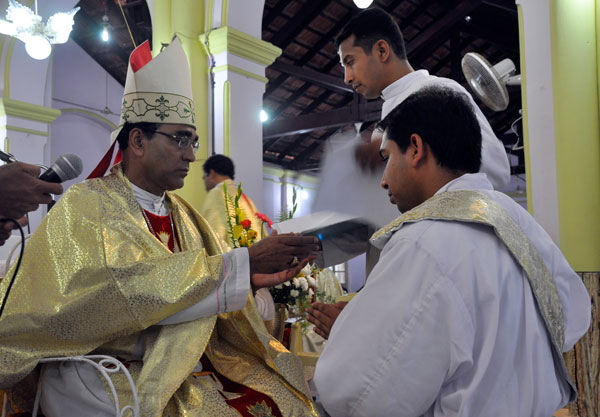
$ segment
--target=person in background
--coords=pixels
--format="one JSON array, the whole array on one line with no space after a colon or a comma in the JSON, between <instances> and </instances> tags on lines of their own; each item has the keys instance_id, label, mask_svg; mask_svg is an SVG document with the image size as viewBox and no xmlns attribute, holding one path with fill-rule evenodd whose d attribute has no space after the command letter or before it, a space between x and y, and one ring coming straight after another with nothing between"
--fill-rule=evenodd
<instances>
[{"instance_id":1,"label":"person in background","mask_svg":"<svg viewBox=\"0 0 600 417\"><path fill-rule=\"evenodd\" d=\"M234 182L235 174L235 167L232 160L224 155L216 154L209 157L203 165L203 178L207 193L203 206L200 212L221 238L228 249L233 248L233 243L228 228L227 220L233 220L235 213L230 213L225 204L225 189L230 197L235 198L239 186ZM264 288L253 292L257 308L271 335L274 330L274 302L268 289ZM267 234L263 223L264 215L258 212L253 202L244 192L239 201L239 205L251 223L251 229L257 233L257 242Z\"/></svg>"}]
</instances>

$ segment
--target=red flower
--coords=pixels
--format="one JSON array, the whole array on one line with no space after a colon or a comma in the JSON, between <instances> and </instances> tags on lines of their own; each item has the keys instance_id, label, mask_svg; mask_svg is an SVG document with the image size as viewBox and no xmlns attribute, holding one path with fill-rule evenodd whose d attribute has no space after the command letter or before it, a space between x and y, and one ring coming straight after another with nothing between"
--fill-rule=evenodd
<instances>
[{"instance_id":1,"label":"red flower","mask_svg":"<svg viewBox=\"0 0 600 417\"><path fill-rule=\"evenodd\" d=\"M259 212L256 212L256 217L262 222L267 224L270 230L272 228L272 224L273 224L272 220L267 217L266 215Z\"/></svg>"},{"instance_id":2,"label":"red flower","mask_svg":"<svg viewBox=\"0 0 600 417\"><path fill-rule=\"evenodd\" d=\"M246 220L241 221L240 225L241 224L243 228L247 230L250 229L251 225L251 221L248 219L244 219Z\"/></svg>"}]
</instances>

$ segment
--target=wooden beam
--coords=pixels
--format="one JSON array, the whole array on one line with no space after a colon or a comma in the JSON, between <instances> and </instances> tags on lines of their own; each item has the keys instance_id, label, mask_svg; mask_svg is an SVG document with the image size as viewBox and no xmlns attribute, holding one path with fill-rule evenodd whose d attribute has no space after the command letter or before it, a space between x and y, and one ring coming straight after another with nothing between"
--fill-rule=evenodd
<instances>
[{"instance_id":1,"label":"wooden beam","mask_svg":"<svg viewBox=\"0 0 600 417\"><path fill-rule=\"evenodd\" d=\"M451 28L459 22L474 9L481 5L483 0L463 0L442 17L438 19L426 29L410 41L407 45L406 50L409 57L412 55L427 55L432 46L437 47L439 44L439 39L447 40L446 34Z\"/></svg>"},{"instance_id":2,"label":"wooden beam","mask_svg":"<svg viewBox=\"0 0 600 417\"><path fill-rule=\"evenodd\" d=\"M358 106L358 111L353 106L332 110L328 112L308 114L294 118L279 119L263 125L263 140L272 138L292 135L306 133L316 130L345 126L352 123L379 120L381 116L381 109L382 101L373 101Z\"/></svg>"},{"instance_id":3,"label":"wooden beam","mask_svg":"<svg viewBox=\"0 0 600 417\"><path fill-rule=\"evenodd\" d=\"M304 67L276 62L269 67L278 71L301 79L331 90L342 93L352 93L354 92L352 88L344 83L342 79L340 78L305 67Z\"/></svg>"}]
</instances>

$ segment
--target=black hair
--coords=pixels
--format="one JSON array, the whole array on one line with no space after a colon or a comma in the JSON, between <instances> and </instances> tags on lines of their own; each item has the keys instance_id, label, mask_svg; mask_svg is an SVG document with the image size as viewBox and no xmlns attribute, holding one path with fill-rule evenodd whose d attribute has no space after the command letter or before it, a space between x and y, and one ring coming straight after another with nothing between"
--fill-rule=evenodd
<instances>
[{"instance_id":1,"label":"black hair","mask_svg":"<svg viewBox=\"0 0 600 417\"><path fill-rule=\"evenodd\" d=\"M211 156L207 159L203 165L203 169L206 174L210 174L210 170L214 170L217 174L225 176L231 178L233 181L235 174L235 170L233 162L230 158L224 155L220 154L216 154Z\"/></svg>"},{"instance_id":2,"label":"black hair","mask_svg":"<svg viewBox=\"0 0 600 417\"><path fill-rule=\"evenodd\" d=\"M388 43L397 57L402 60L407 60L405 44L403 36L398 25L390 15L382 9L376 8L372 8L363 11L352 18L342 29L340 33L336 36L335 43L336 50L338 50L341 43L353 35L355 36L354 46L360 46L366 53L370 55L373 45L379 40L383 39Z\"/></svg>"},{"instance_id":3,"label":"black hair","mask_svg":"<svg viewBox=\"0 0 600 417\"><path fill-rule=\"evenodd\" d=\"M445 87L431 86L422 89L410 95L378 124L387 134L387 138L394 141L403 153L409 147L411 134L418 134L429 146L439 165L451 171L465 173L475 173L479 171L481 163L481 129L469 99L466 95Z\"/></svg>"},{"instance_id":4,"label":"black hair","mask_svg":"<svg viewBox=\"0 0 600 417\"><path fill-rule=\"evenodd\" d=\"M153 135L155 130L158 128L158 124L154 123L145 122L141 122L135 123L125 122L122 128L117 137L118 144L121 151L127 149L129 141L129 135L131 131L135 128L141 129L148 138L151 139Z\"/></svg>"}]
</instances>

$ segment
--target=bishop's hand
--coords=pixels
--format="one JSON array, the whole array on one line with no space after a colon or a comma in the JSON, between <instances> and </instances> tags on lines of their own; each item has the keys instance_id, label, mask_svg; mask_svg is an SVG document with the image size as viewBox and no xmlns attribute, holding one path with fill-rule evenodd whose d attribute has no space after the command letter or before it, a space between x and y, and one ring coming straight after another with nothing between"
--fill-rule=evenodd
<instances>
[{"instance_id":1,"label":"bishop's hand","mask_svg":"<svg viewBox=\"0 0 600 417\"><path fill-rule=\"evenodd\" d=\"M321 249L318 238L311 236L302 236L294 234L280 234L274 233L249 247L248 250L250 266L250 275L261 274L274 274L281 277L275 280L269 280L268 282L280 281L272 285L285 281L282 277L286 277L294 271L298 271L286 279L291 279L297 274L307 261L314 259L312 253ZM302 259L302 263L297 263Z\"/></svg>"}]
</instances>

